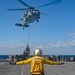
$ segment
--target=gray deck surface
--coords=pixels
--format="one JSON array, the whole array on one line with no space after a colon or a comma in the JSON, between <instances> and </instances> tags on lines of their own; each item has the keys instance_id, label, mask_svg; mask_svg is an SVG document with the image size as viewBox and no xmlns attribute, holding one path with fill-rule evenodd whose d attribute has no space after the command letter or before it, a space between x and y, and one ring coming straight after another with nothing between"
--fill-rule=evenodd
<instances>
[{"instance_id":1,"label":"gray deck surface","mask_svg":"<svg viewBox=\"0 0 75 75\"><path fill-rule=\"evenodd\" d=\"M63 65L45 65L45 75L75 75L75 62L65 62L65 64ZM3 63L2 61L0 64L0 75L27 75L31 74L29 73L30 65L11 65L7 62Z\"/></svg>"}]
</instances>

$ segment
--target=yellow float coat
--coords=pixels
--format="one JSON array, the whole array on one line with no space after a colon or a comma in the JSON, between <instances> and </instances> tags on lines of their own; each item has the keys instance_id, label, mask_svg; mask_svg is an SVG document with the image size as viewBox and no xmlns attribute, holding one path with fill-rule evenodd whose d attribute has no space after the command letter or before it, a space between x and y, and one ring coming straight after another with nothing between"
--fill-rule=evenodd
<instances>
[{"instance_id":1,"label":"yellow float coat","mask_svg":"<svg viewBox=\"0 0 75 75\"><path fill-rule=\"evenodd\" d=\"M37 72L37 74L42 73L44 73L44 64L55 65L59 64L58 63L58 62L51 61L46 59L46 58L39 56L35 56L30 58L29 59L17 62L15 63L18 65L25 64L29 64L30 62L31 66L30 69L30 73L36 74Z\"/></svg>"}]
</instances>

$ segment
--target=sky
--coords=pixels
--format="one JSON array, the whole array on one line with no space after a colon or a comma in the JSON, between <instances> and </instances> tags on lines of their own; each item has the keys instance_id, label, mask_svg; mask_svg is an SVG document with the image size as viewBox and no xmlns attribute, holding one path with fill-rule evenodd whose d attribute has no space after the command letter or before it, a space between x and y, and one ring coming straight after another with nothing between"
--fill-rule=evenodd
<instances>
[{"instance_id":1,"label":"sky","mask_svg":"<svg viewBox=\"0 0 75 75\"><path fill-rule=\"evenodd\" d=\"M39 8L37 8L39 11L47 14L47 16L46 16L42 14L40 16L39 23L36 22L36 21L30 24L29 23L30 27L30 33L29 44L31 52L30 54L33 54L35 48L41 48L43 50L43 54L54 55L75 55L75 0L62 0L61 2L51 5ZM19 0L0 0L0 55L15 54L22 54L27 44L27 40L28 32L29 28L25 28L24 31L22 27L17 27L16 28L15 23L18 23L20 18L24 13L26 11L9 11L6 9L21 8L28 8L26 7L19 2L17 1ZM53 1L57 1L55 0L21 0L23 1L29 5L35 7L48 3Z\"/></svg>"}]
</instances>

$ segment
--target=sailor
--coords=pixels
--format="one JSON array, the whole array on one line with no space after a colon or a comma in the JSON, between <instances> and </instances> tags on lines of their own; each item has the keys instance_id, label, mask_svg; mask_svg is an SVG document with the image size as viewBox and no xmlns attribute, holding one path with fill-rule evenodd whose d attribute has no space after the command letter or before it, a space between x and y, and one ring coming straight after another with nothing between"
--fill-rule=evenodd
<instances>
[{"instance_id":1,"label":"sailor","mask_svg":"<svg viewBox=\"0 0 75 75\"><path fill-rule=\"evenodd\" d=\"M40 48L36 48L34 52L34 56L26 60L20 61L15 63L18 65L25 64L29 64L30 63L31 64L30 75L44 75L44 64L55 65L59 65L63 63L61 63L52 61L47 59L43 57L42 56L42 50Z\"/></svg>"}]
</instances>

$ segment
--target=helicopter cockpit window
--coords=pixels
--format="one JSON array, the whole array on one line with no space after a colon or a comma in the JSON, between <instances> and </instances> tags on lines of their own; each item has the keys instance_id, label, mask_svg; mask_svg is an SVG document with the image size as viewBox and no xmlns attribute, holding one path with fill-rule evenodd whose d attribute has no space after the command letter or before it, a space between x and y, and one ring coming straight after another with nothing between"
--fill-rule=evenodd
<instances>
[{"instance_id":1,"label":"helicopter cockpit window","mask_svg":"<svg viewBox=\"0 0 75 75\"><path fill-rule=\"evenodd\" d=\"M26 21L32 14L32 13L30 9L29 8L26 12Z\"/></svg>"},{"instance_id":2,"label":"helicopter cockpit window","mask_svg":"<svg viewBox=\"0 0 75 75\"><path fill-rule=\"evenodd\" d=\"M28 15L31 16L33 14L30 12L28 12Z\"/></svg>"},{"instance_id":3,"label":"helicopter cockpit window","mask_svg":"<svg viewBox=\"0 0 75 75\"><path fill-rule=\"evenodd\" d=\"M40 13L37 9L36 12L36 14L40 15Z\"/></svg>"},{"instance_id":4,"label":"helicopter cockpit window","mask_svg":"<svg viewBox=\"0 0 75 75\"><path fill-rule=\"evenodd\" d=\"M37 15L38 13L38 11L36 10Z\"/></svg>"},{"instance_id":5,"label":"helicopter cockpit window","mask_svg":"<svg viewBox=\"0 0 75 75\"><path fill-rule=\"evenodd\" d=\"M33 10L33 14L37 13L35 12L37 11Z\"/></svg>"}]
</instances>

